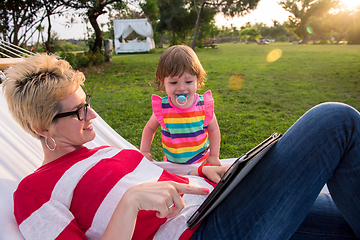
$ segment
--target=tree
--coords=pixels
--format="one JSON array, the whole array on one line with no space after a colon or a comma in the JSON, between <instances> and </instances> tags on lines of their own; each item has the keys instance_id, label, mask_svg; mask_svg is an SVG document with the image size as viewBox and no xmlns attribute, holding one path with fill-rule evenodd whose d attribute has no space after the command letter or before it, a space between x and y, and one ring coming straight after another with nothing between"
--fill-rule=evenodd
<instances>
[{"instance_id":1,"label":"tree","mask_svg":"<svg viewBox=\"0 0 360 240\"><path fill-rule=\"evenodd\" d=\"M248 42L249 41L256 41L256 39L259 35L259 34L256 28L252 27L251 28L247 28L242 30L241 29L240 36L245 38L244 40Z\"/></svg>"},{"instance_id":2,"label":"tree","mask_svg":"<svg viewBox=\"0 0 360 240\"><path fill-rule=\"evenodd\" d=\"M172 39L171 44L177 44L176 35L182 35L184 38L184 32L192 28L193 24L190 20L191 16L189 11L185 7L185 0L174 0L170 1L166 0L158 0L158 4L160 17L157 28L158 31L163 32L166 30L170 31L172 35Z\"/></svg>"},{"instance_id":3,"label":"tree","mask_svg":"<svg viewBox=\"0 0 360 240\"><path fill-rule=\"evenodd\" d=\"M43 17L37 17L40 10L43 6L40 0L24 0L20 1L8 0L3 0L1 3L1 8L0 12L1 16L1 31L3 38L12 43L19 46L19 43L25 44L28 38L32 36L32 34L36 32L36 25L42 21ZM24 34L19 33L21 29Z\"/></svg>"},{"instance_id":4,"label":"tree","mask_svg":"<svg viewBox=\"0 0 360 240\"><path fill-rule=\"evenodd\" d=\"M65 23L65 27L67 28L71 28L74 24L78 23L72 15Z\"/></svg>"},{"instance_id":5,"label":"tree","mask_svg":"<svg viewBox=\"0 0 360 240\"><path fill-rule=\"evenodd\" d=\"M158 5L156 0L147 0L144 2L139 3L139 5L141 8L143 12L150 22L150 23L155 24L159 18L159 10Z\"/></svg>"},{"instance_id":6,"label":"tree","mask_svg":"<svg viewBox=\"0 0 360 240\"><path fill-rule=\"evenodd\" d=\"M67 10L67 7L62 4L61 2L52 0L42 0L42 3L44 7L44 16L47 20L48 24L47 33L47 39L44 44L47 52L52 52L52 48L51 45L55 38L52 38L51 34L52 34L51 28L52 28L51 20L51 16L53 15L57 15L61 14Z\"/></svg>"},{"instance_id":7,"label":"tree","mask_svg":"<svg viewBox=\"0 0 360 240\"><path fill-rule=\"evenodd\" d=\"M64 11L66 11L66 7L63 6L59 1L51 0L28 0L18 1L6 0L2 2L2 6L5 8L1 10L0 14L2 14L1 27L3 36L9 41L16 45L25 45L30 38L38 31L38 26L42 24L43 20L47 19L48 25L47 34L48 32L48 37L46 42L44 42L47 50L50 53L51 25L51 16L60 14Z\"/></svg>"},{"instance_id":8,"label":"tree","mask_svg":"<svg viewBox=\"0 0 360 240\"><path fill-rule=\"evenodd\" d=\"M7 10L5 6L5 1L0 1L0 33L4 41L6 41L6 32L8 31L9 27L8 23L9 21L9 16L7 12Z\"/></svg>"},{"instance_id":9,"label":"tree","mask_svg":"<svg viewBox=\"0 0 360 240\"><path fill-rule=\"evenodd\" d=\"M348 44L360 44L360 27L358 23L360 22L360 6L359 9L351 15L352 24L351 25L346 36L346 38L348 42Z\"/></svg>"},{"instance_id":10,"label":"tree","mask_svg":"<svg viewBox=\"0 0 360 240\"><path fill-rule=\"evenodd\" d=\"M146 0L145 2L139 3L139 5L141 8L144 14L152 25L153 30L154 34L154 40L159 42L161 38L157 32L154 30L156 30L159 18L159 8L156 0Z\"/></svg>"},{"instance_id":11,"label":"tree","mask_svg":"<svg viewBox=\"0 0 360 240\"><path fill-rule=\"evenodd\" d=\"M194 6L197 12L197 18L195 26L194 35L192 45L193 50L196 45L197 37L199 29L201 17L204 8L208 8L212 9L216 12L220 12L227 16L234 17L235 15L242 16L249 12L257 7L257 5L260 0L220 0L222 1L216 0L194 0Z\"/></svg>"},{"instance_id":12,"label":"tree","mask_svg":"<svg viewBox=\"0 0 360 240\"><path fill-rule=\"evenodd\" d=\"M37 28L36 28L39 33L38 32L38 37L36 45L35 52L39 51L38 50L38 48L40 37L41 36L44 43L43 30L44 32L44 27L39 24Z\"/></svg>"},{"instance_id":13,"label":"tree","mask_svg":"<svg viewBox=\"0 0 360 240\"><path fill-rule=\"evenodd\" d=\"M309 32L307 31L308 23L310 17L321 17L325 14L329 12L330 9L335 7L339 4L339 0L286 0L279 3L284 9L292 14L292 16L289 16L289 22L288 27L293 28L296 35L303 40L304 44L307 40L308 35L309 37Z\"/></svg>"},{"instance_id":14,"label":"tree","mask_svg":"<svg viewBox=\"0 0 360 240\"><path fill-rule=\"evenodd\" d=\"M85 14L94 30L95 34L95 39L94 43L90 46L90 50L94 52L100 51L102 45L102 41L103 37L101 29L96 19L101 15L107 13L108 8L105 7L110 6L114 9L120 9L124 6L122 0L101 0L103 1L97 0L61 0L63 4L76 10L86 10Z\"/></svg>"},{"instance_id":15,"label":"tree","mask_svg":"<svg viewBox=\"0 0 360 240\"><path fill-rule=\"evenodd\" d=\"M330 27L332 32L332 36L336 43L338 43L342 40L344 40L348 33L351 29L354 24L355 23L359 21L355 21L354 17L357 13L347 9L342 9L342 10L334 14L329 14L328 18L330 22Z\"/></svg>"},{"instance_id":16,"label":"tree","mask_svg":"<svg viewBox=\"0 0 360 240\"><path fill-rule=\"evenodd\" d=\"M329 38L331 38L330 35L330 28L329 19L327 18L321 19L323 18L312 16L308 19L308 24L307 31L311 36L312 41L313 39L313 43L317 43L320 39L322 43L326 43Z\"/></svg>"}]
</instances>

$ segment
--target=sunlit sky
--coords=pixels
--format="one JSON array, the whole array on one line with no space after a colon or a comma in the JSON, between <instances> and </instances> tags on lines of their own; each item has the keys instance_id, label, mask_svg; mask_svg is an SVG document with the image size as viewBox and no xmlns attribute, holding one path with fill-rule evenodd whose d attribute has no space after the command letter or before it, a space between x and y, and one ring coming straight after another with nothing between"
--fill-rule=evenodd
<instances>
[{"instance_id":1,"label":"sunlit sky","mask_svg":"<svg viewBox=\"0 0 360 240\"><path fill-rule=\"evenodd\" d=\"M219 27L224 26L231 27L231 24L236 27L239 28L249 22L253 23L257 22L261 22L266 24L270 26L274 25L272 20L276 20L281 23L282 23L288 19L289 13L282 8L278 3L281 0L261 0L255 10L249 13L242 17L236 17L232 19L226 19L221 15L217 15L215 18L215 24ZM70 28L66 28L65 25L67 19L65 18L56 17L52 22L53 26L53 31L57 32L61 39L71 39L69 38L78 39L83 38L86 30L85 24L81 23L81 19L79 18L76 19L76 23ZM360 5L360 0L341 0L348 8L352 8L356 7ZM105 15L101 15L98 19L98 23L104 23L108 21L108 17ZM34 36L34 40L37 39L37 36Z\"/></svg>"}]
</instances>

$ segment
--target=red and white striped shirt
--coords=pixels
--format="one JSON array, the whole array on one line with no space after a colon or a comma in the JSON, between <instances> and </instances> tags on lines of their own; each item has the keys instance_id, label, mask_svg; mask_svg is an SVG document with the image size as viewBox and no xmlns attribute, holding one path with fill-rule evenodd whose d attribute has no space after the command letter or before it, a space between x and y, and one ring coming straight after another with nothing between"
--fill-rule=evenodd
<instances>
[{"instance_id":1,"label":"red and white striped shirt","mask_svg":"<svg viewBox=\"0 0 360 240\"><path fill-rule=\"evenodd\" d=\"M14 195L14 213L22 235L27 239L100 239L119 201L127 189L135 185L146 182L172 181L211 188L213 187L203 179L198 177L185 177L172 174L155 165L146 159L137 150L122 150L111 147L102 147L91 149L84 147L67 154L41 167L21 181ZM189 239L193 231L188 229L186 222L206 197L202 195L192 195L188 194L183 196L186 206L180 214L171 219L157 218L154 211L140 211L136 223L133 239Z\"/></svg>"}]
</instances>

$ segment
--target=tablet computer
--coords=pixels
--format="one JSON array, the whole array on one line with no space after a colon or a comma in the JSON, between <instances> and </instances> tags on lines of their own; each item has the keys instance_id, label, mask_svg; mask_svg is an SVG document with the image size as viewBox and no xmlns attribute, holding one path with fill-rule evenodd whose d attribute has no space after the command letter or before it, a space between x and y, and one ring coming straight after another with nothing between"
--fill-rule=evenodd
<instances>
[{"instance_id":1,"label":"tablet computer","mask_svg":"<svg viewBox=\"0 0 360 240\"><path fill-rule=\"evenodd\" d=\"M210 212L228 195L261 159L282 136L281 134L274 133L258 145L249 151L238 158L234 162L228 169L214 189L200 206L189 219L187 222L190 229L191 229L195 226Z\"/></svg>"}]
</instances>

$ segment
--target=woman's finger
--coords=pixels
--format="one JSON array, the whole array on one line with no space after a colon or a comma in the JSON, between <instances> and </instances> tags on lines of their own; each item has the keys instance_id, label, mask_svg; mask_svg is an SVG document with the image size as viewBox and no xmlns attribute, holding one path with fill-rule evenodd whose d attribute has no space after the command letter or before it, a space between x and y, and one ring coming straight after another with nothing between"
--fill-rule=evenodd
<instances>
[{"instance_id":1,"label":"woman's finger","mask_svg":"<svg viewBox=\"0 0 360 240\"><path fill-rule=\"evenodd\" d=\"M178 193L181 194L189 194L204 195L208 194L210 191L210 189L209 188L201 187L194 186L186 184L176 183L176 188Z\"/></svg>"}]
</instances>

